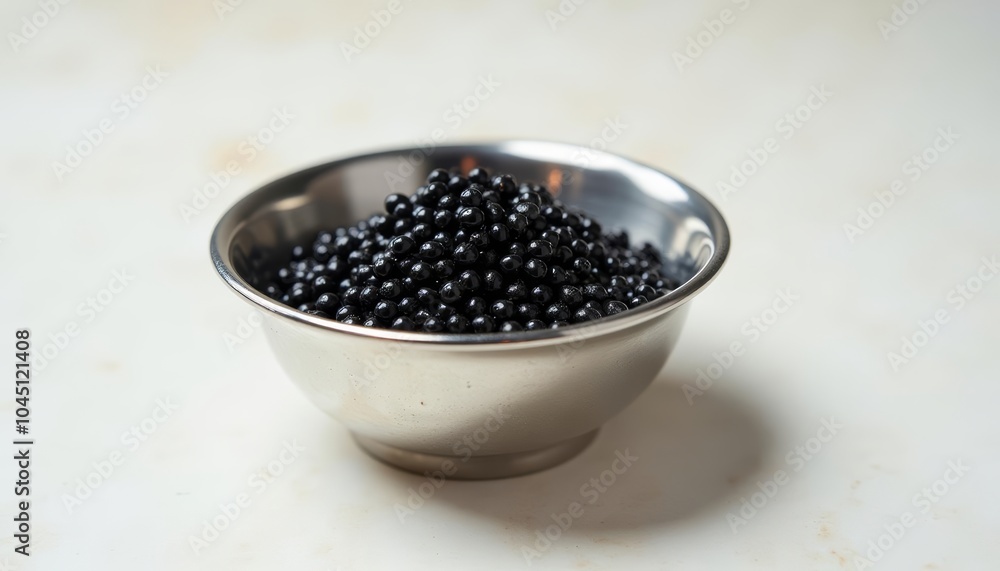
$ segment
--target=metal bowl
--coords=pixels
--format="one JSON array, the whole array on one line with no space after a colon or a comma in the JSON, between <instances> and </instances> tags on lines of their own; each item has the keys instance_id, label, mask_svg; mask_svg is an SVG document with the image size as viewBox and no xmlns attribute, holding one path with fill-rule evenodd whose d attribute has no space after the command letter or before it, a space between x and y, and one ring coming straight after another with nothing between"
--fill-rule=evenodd
<instances>
[{"instance_id":1,"label":"metal bowl","mask_svg":"<svg viewBox=\"0 0 1000 571\"><path fill-rule=\"evenodd\" d=\"M658 374L679 337L690 300L716 276L729 251L729 232L721 215L702 195L665 173L621 157L576 146L548 142L512 141L496 143L397 149L348 158L302 170L265 185L242 199L221 218L210 241L211 257L220 276L234 292L263 312L263 329L283 369L317 406L345 424L365 451L390 464L416 472L470 479L516 476L553 466L577 454L593 439L599 427L633 401ZM318 231L352 223L379 210L388 192L412 192L433 168L458 166L466 171L476 165L544 184L564 202L584 209L607 227L625 227L634 242L650 241L665 252L672 272L685 281L678 289L639 308L592 322L553 330L481 334L434 334L366 328L309 315L272 300L253 287L269 280L276 266L286 263L293 243L312 239Z\"/></svg>"}]
</instances>

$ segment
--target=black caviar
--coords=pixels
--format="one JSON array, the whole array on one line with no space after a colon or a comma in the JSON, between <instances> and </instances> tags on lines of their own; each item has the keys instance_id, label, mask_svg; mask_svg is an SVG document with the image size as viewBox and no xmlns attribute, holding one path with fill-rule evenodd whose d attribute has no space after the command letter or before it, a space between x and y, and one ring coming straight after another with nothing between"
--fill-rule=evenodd
<instances>
[{"instance_id":1,"label":"black caviar","mask_svg":"<svg viewBox=\"0 0 1000 571\"><path fill-rule=\"evenodd\" d=\"M393 193L384 199L385 211L351 226L320 232L312 242L294 246L290 262L258 287L270 297L305 312L351 324L411 331L462 333L508 332L559 327L598 319L636 308L679 286L676 275L668 275L660 252L649 242L634 248L624 230L605 231L595 219L559 201L542 185L518 182L509 174L493 176L478 166L464 176L436 168L411 197Z\"/></svg>"}]
</instances>

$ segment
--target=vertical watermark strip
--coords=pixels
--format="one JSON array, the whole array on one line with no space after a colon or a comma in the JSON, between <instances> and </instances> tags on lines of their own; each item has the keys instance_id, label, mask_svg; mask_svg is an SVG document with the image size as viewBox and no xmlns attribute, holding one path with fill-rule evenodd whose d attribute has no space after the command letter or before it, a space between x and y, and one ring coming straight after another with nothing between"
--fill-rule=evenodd
<instances>
[{"instance_id":1,"label":"vertical watermark strip","mask_svg":"<svg viewBox=\"0 0 1000 571\"><path fill-rule=\"evenodd\" d=\"M31 453L34 441L29 439L31 410L30 404L31 388L31 335L29 329L19 329L14 334L14 355L15 433L13 442L16 452L14 456L16 478L14 488L16 507L15 514L14 552L24 556L30 556L31 527L30 511L31 479Z\"/></svg>"}]
</instances>

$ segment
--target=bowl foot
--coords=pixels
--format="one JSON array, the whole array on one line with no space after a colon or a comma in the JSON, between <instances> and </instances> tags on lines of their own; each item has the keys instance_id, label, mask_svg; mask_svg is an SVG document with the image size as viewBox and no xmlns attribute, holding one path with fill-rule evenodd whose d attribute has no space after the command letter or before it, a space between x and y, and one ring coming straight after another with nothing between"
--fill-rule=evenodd
<instances>
[{"instance_id":1,"label":"bowl foot","mask_svg":"<svg viewBox=\"0 0 1000 571\"><path fill-rule=\"evenodd\" d=\"M592 442L599 430L594 431L536 450L515 453L480 456L457 456L429 454L398 448L357 434L353 434L356 441L367 453L379 460L394 467L420 474L431 474L437 477L444 473L450 479L474 480L503 478L523 475L551 468L577 455Z\"/></svg>"}]
</instances>

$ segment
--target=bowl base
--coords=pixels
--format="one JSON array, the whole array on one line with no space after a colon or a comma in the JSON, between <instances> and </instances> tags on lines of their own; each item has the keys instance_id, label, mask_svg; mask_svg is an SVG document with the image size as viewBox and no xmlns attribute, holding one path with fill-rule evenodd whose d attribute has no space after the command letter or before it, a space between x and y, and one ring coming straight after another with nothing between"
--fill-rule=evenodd
<instances>
[{"instance_id":1,"label":"bowl base","mask_svg":"<svg viewBox=\"0 0 1000 571\"><path fill-rule=\"evenodd\" d=\"M397 468L424 475L430 474L437 477L443 474L450 479L478 480L504 478L523 475L551 468L568 460L584 450L594 439L599 430L594 431L539 449L523 452L481 456L458 456L427 454L399 448L356 434L352 434L359 446L376 459Z\"/></svg>"}]
</instances>

